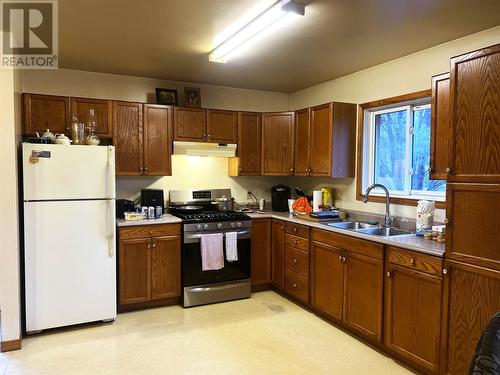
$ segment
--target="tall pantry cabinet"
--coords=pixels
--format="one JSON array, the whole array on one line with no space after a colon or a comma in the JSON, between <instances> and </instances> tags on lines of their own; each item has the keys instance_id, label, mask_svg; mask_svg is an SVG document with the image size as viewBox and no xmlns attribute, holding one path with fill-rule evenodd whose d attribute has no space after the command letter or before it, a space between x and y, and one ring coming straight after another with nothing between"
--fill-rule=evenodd
<instances>
[{"instance_id":1,"label":"tall pantry cabinet","mask_svg":"<svg viewBox=\"0 0 500 375\"><path fill-rule=\"evenodd\" d=\"M447 240L445 257L443 331L442 355L444 359L443 374L467 374L478 341L487 323L500 308L500 237L497 232L500 219L500 44L452 58L451 62L449 98L450 132L450 148L447 172Z\"/></svg>"}]
</instances>

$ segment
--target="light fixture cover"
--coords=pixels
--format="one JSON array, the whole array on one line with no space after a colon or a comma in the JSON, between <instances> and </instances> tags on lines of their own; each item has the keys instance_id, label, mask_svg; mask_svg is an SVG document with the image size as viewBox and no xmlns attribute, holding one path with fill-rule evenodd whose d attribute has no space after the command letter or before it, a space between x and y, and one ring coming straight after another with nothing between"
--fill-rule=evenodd
<instances>
[{"instance_id":1,"label":"light fixture cover","mask_svg":"<svg viewBox=\"0 0 500 375\"><path fill-rule=\"evenodd\" d=\"M305 14L305 5L293 0L279 0L242 27L232 35L217 46L209 55L209 61L221 63L226 63L228 59L228 55L234 53L234 51L258 34L288 14L303 15Z\"/></svg>"}]
</instances>

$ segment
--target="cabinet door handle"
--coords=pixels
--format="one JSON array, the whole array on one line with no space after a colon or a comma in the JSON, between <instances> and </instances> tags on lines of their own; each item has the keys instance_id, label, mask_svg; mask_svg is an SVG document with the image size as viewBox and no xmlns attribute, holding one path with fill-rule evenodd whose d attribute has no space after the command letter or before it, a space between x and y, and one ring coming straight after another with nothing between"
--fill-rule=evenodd
<instances>
[{"instance_id":1,"label":"cabinet door handle","mask_svg":"<svg viewBox=\"0 0 500 375\"><path fill-rule=\"evenodd\" d=\"M242 172L242 168L240 167L238 168L239 172Z\"/></svg>"},{"instance_id":2,"label":"cabinet door handle","mask_svg":"<svg viewBox=\"0 0 500 375\"><path fill-rule=\"evenodd\" d=\"M156 247L156 243L153 243L152 247L155 248Z\"/></svg>"},{"instance_id":3,"label":"cabinet door handle","mask_svg":"<svg viewBox=\"0 0 500 375\"><path fill-rule=\"evenodd\" d=\"M148 243L147 248L150 249L151 247L151 243Z\"/></svg>"},{"instance_id":4,"label":"cabinet door handle","mask_svg":"<svg viewBox=\"0 0 500 375\"><path fill-rule=\"evenodd\" d=\"M294 281L293 286L295 289L297 286L297 285Z\"/></svg>"},{"instance_id":5,"label":"cabinet door handle","mask_svg":"<svg viewBox=\"0 0 500 375\"><path fill-rule=\"evenodd\" d=\"M445 170L447 174L452 174L452 172L451 168L446 168L446 170Z\"/></svg>"},{"instance_id":6,"label":"cabinet door handle","mask_svg":"<svg viewBox=\"0 0 500 375\"><path fill-rule=\"evenodd\" d=\"M344 262L346 262L346 258L344 255L342 258L343 263Z\"/></svg>"},{"instance_id":7,"label":"cabinet door handle","mask_svg":"<svg viewBox=\"0 0 500 375\"><path fill-rule=\"evenodd\" d=\"M415 265L415 260L412 256L409 261L411 265Z\"/></svg>"},{"instance_id":8,"label":"cabinet door handle","mask_svg":"<svg viewBox=\"0 0 500 375\"><path fill-rule=\"evenodd\" d=\"M297 245L297 241L295 240L294 240L291 242L295 245Z\"/></svg>"},{"instance_id":9,"label":"cabinet door handle","mask_svg":"<svg viewBox=\"0 0 500 375\"><path fill-rule=\"evenodd\" d=\"M442 272L445 276L448 272L446 268L445 267L442 271Z\"/></svg>"},{"instance_id":10,"label":"cabinet door handle","mask_svg":"<svg viewBox=\"0 0 500 375\"><path fill-rule=\"evenodd\" d=\"M387 271L386 274L387 277L391 277L392 275L390 271Z\"/></svg>"},{"instance_id":11,"label":"cabinet door handle","mask_svg":"<svg viewBox=\"0 0 500 375\"><path fill-rule=\"evenodd\" d=\"M450 219L446 218L444 220L445 225L446 224L450 223Z\"/></svg>"},{"instance_id":12,"label":"cabinet door handle","mask_svg":"<svg viewBox=\"0 0 500 375\"><path fill-rule=\"evenodd\" d=\"M342 256L340 255L338 257L340 262L341 260L342 262Z\"/></svg>"},{"instance_id":13,"label":"cabinet door handle","mask_svg":"<svg viewBox=\"0 0 500 375\"><path fill-rule=\"evenodd\" d=\"M144 167L142 166L140 167L139 168L139 172L142 174L144 171Z\"/></svg>"},{"instance_id":14,"label":"cabinet door handle","mask_svg":"<svg viewBox=\"0 0 500 375\"><path fill-rule=\"evenodd\" d=\"M153 234L153 230L150 230L149 233L152 234Z\"/></svg>"},{"instance_id":15,"label":"cabinet door handle","mask_svg":"<svg viewBox=\"0 0 500 375\"><path fill-rule=\"evenodd\" d=\"M295 258L293 258L293 263L297 264L295 263L297 263L297 259Z\"/></svg>"},{"instance_id":16,"label":"cabinet door handle","mask_svg":"<svg viewBox=\"0 0 500 375\"><path fill-rule=\"evenodd\" d=\"M148 172L149 171L149 167L147 166L144 167L144 172Z\"/></svg>"},{"instance_id":17,"label":"cabinet door handle","mask_svg":"<svg viewBox=\"0 0 500 375\"><path fill-rule=\"evenodd\" d=\"M292 168L290 168L290 173L291 175L294 171L294 169Z\"/></svg>"},{"instance_id":18,"label":"cabinet door handle","mask_svg":"<svg viewBox=\"0 0 500 375\"><path fill-rule=\"evenodd\" d=\"M297 228L293 228L293 232L296 233L297 232Z\"/></svg>"},{"instance_id":19,"label":"cabinet door handle","mask_svg":"<svg viewBox=\"0 0 500 375\"><path fill-rule=\"evenodd\" d=\"M207 139L210 139L211 137L211 135L209 134L207 134Z\"/></svg>"},{"instance_id":20,"label":"cabinet door handle","mask_svg":"<svg viewBox=\"0 0 500 375\"><path fill-rule=\"evenodd\" d=\"M280 230L284 230L284 227L282 226L281 225Z\"/></svg>"}]
</instances>

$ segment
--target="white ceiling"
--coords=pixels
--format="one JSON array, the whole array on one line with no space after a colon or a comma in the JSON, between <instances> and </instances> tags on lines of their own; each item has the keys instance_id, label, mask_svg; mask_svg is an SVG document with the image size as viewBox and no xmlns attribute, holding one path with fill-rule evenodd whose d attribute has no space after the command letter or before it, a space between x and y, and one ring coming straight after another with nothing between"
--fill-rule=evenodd
<instances>
[{"instance_id":1,"label":"white ceiling","mask_svg":"<svg viewBox=\"0 0 500 375\"><path fill-rule=\"evenodd\" d=\"M306 15L283 27L271 30L226 64L208 62L208 54L215 46L215 38L242 18L248 18L252 12L272 4L273 0L59 0L59 66L64 68L256 89L292 92L495 26L500 25L500 0L307 0Z\"/></svg>"}]
</instances>

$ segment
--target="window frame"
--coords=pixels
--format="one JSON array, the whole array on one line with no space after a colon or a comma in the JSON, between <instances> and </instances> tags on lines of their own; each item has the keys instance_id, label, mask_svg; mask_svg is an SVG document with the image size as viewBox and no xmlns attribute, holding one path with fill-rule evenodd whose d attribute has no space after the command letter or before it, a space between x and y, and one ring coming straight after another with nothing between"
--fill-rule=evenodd
<instances>
[{"instance_id":1,"label":"window frame","mask_svg":"<svg viewBox=\"0 0 500 375\"><path fill-rule=\"evenodd\" d=\"M389 112L404 108L411 111L423 106L431 106L431 89L361 104L358 107L357 151L356 160L356 199L361 201L364 197L364 189L368 185L367 181L373 181L374 168L367 167L367 165L373 166L375 149L374 142L375 130L375 126L371 127L371 121L374 117L376 113ZM427 193L423 191L414 191L413 195L402 195L395 192L391 192L391 203L404 205L417 206L418 200L425 199L436 200L436 208L445 208L446 204L446 195ZM411 146L406 146L407 158L411 162L407 162L405 166L405 186L411 190L411 177L407 172L408 165L412 165L413 153L413 138L409 130L412 124L413 118L408 115L406 139L411 138ZM385 195L375 189L370 196L370 201L385 203ZM368 154L369 162L364 156Z\"/></svg>"}]
</instances>

